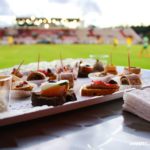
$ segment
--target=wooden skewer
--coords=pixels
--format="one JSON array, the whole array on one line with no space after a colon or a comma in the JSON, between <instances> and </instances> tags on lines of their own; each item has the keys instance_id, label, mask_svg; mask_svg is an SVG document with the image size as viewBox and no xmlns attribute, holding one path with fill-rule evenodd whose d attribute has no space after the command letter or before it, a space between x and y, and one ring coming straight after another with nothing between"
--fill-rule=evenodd
<instances>
[{"instance_id":1,"label":"wooden skewer","mask_svg":"<svg viewBox=\"0 0 150 150\"><path fill-rule=\"evenodd\" d=\"M24 61L23 59L16 70L17 71L21 70L20 69L20 68L24 62Z\"/></svg>"},{"instance_id":2,"label":"wooden skewer","mask_svg":"<svg viewBox=\"0 0 150 150\"><path fill-rule=\"evenodd\" d=\"M130 51L128 51L128 70L130 74L130 67L131 69L130 60Z\"/></svg>"},{"instance_id":3,"label":"wooden skewer","mask_svg":"<svg viewBox=\"0 0 150 150\"><path fill-rule=\"evenodd\" d=\"M64 72L64 68L62 56L61 51L60 54L60 62L63 70Z\"/></svg>"},{"instance_id":4,"label":"wooden skewer","mask_svg":"<svg viewBox=\"0 0 150 150\"><path fill-rule=\"evenodd\" d=\"M40 59L40 55L39 53L38 58L37 70L39 70Z\"/></svg>"},{"instance_id":5,"label":"wooden skewer","mask_svg":"<svg viewBox=\"0 0 150 150\"><path fill-rule=\"evenodd\" d=\"M110 63L112 67L112 50L110 53Z\"/></svg>"}]
</instances>

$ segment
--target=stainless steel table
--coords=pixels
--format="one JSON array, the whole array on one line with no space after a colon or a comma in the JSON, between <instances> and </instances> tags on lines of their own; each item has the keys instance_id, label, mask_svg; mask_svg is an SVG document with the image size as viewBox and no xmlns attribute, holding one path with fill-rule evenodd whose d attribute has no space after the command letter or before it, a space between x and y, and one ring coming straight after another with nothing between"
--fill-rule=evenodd
<instances>
[{"instance_id":1,"label":"stainless steel table","mask_svg":"<svg viewBox=\"0 0 150 150\"><path fill-rule=\"evenodd\" d=\"M59 149L64 150L118 150L128 149L137 150L150 150L150 123L134 115L127 112L122 112L123 99L118 99L114 101L107 102L97 105L60 114L30 121L20 123L8 126L0 127L0 149L31 149L40 150L42 149L55 150ZM148 82L150 75L150 71L146 70L144 72L144 77Z\"/></svg>"},{"instance_id":2,"label":"stainless steel table","mask_svg":"<svg viewBox=\"0 0 150 150\"><path fill-rule=\"evenodd\" d=\"M140 150L144 147L144 150L150 150L150 123L134 115L127 112L122 112L121 108L123 103L122 99L118 99L118 100L97 105L78 110L73 111L53 116L21 123L14 125L2 127L0 129L0 148L10 148L19 149L23 148L34 149L50 149L54 150L58 149L65 150L96 150L113 149L117 150L124 149L133 149Z\"/></svg>"}]
</instances>

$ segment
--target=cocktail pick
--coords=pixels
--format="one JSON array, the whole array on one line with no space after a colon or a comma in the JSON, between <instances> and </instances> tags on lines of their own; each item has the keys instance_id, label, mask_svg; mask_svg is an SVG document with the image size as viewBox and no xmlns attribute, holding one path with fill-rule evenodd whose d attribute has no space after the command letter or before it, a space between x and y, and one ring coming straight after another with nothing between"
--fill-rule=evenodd
<instances>
[{"instance_id":1,"label":"cocktail pick","mask_svg":"<svg viewBox=\"0 0 150 150\"><path fill-rule=\"evenodd\" d=\"M128 51L128 70L130 74L130 67L131 69L130 60L130 51Z\"/></svg>"},{"instance_id":2,"label":"cocktail pick","mask_svg":"<svg viewBox=\"0 0 150 150\"><path fill-rule=\"evenodd\" d=\"M64 72L64 67L63 63L62 54L60 50L60 61L62 69Z\"/></svg>"},{"instance_id":3,"label":"cocktail pick","mask_svg":"<svg viewBox=\"0 0 150 150\"><path fill-rule=\"evenodd\" d=\"M40 60L40 53L38 56L37 69L38 70L39 70Z\"/></svg>"},{"instance_id":4,"label":"cocktail pick","mask_svg":"<svg viewBox=\"0 0 150 150\"><path fill-rule=\"evenodd\" d=\"M20 68L24 62L24 61L23 59L16 70L17 71L21 70L20 69Z\"/></svg>"},{"instance_id":5,"label":"cocktail pick","mask_svg":"<svg viewBox=\"0 0 150 150\"><path fill-rule=\"evenodd\" d=\"M110 61L111 67L113 65L112 60L112 50L110 53Z\"/></svg>"}]
</instances>

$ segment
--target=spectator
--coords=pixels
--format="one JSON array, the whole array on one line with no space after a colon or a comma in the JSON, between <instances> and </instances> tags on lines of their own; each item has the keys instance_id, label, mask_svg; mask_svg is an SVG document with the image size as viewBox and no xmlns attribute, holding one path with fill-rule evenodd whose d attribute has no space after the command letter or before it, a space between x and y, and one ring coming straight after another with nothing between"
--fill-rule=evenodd
<instances>
[{"instance_id":1,"label":"spectator","mask_svg":"<svg viewBox=\"0 0 150 150\"><path fill-rule=\"evenodd\" d=\"M148 47L149 43L149 40L147 36L144 36L143 39L143 44L142 48L139 53L139 57L142 57L143 53L146 52L147 52L146 58L147 57L149 57Z\"/></svg>"},{"instance_id":2,"label":"spectator","mask_svg":"<svg viewBox=\"0 0 150 150\"><path fill-rule=\"evenodd\" d=\"M7 39L9 45L13 45L14 43L14 37L12 36L8 36Z\"/></svg>"},{"instance_id":3,"label":"spectator","mask_svg":"<svg viewBox=\"0 0 150 150\"><path fill-rule=\"evenodd\" d=\"M115 36L113 39L113 46L116 47L118 46L119 42L119 41Z\"/></svg>"},{"instance_id":4,"label":"spectator","mask_svg":"<svg viewBox=\"0 0 150 150\"><path fill-rule=\"evenodd\" d=\"M133 41L133 37L131 36L127 36L126 39L127 48L130 49L132 45Z\"/></svg>"}]
</instances>

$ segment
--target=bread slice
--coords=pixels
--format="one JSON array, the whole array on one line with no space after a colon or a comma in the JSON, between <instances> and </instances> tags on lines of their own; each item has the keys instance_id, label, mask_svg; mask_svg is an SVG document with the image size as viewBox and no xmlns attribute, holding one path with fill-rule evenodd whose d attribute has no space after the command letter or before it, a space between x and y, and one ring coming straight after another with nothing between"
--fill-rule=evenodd
<instances>
[{"instance_id":1,"label":"bread slice","mask_svg":"<svg viewBox=\"0 0 150 150\"><path fill-rule=\"evenodd\" d=\"M48 96L44 96L40 94L42 93L38 92L32 92L31 101L32 101L32 105L35 106L40 106L44 105L53 106L61 105L67 102L76 101L77 99L77 98L73 90L68 90L66 94L65 95L57 96L50 97Z\"/></svg>"},{"instance_id":2,"label":"bread slice","mask_svg":"<svg viewBox=\"0 0 150 150\"><path fill-rule=\"evenodd\" d=\"M85 86L85 88L84 86L81 90L81 95L84 96L98 96L111 94L119 90L119 88L116 88L112 89L114 88L107 89L109 88L105 89L90 89Z\"/></svg>"},{"instance_id":3,"label":"bread slice","mask_svg":"<svg viewBox=\"0 0 150 150\"><path fill-rule=\"evenodd\" d=\"M12 75L12 84L11 89L14 90L19 90L30 91L34 88L32 87L36 85L29 83L26 81L14 75ZM21 86L17 86L21 84L22 84L24 85ZM23 84L24 81L26 84Z\"/></svg>"},{"instance_id":4,"label":"bread slice","mask_svg":"<svg viewBox=\"0 0 150 150\"><path fill-rule=\"evenodd\" d=\"M12 84L12 90L19 90L30 91L34 88L33 87L31 84L27 83L26 84L22 86L17 86L24 83L22 82L18 81L20 82L16 82Z\"/></svg>"}]
</instances>

